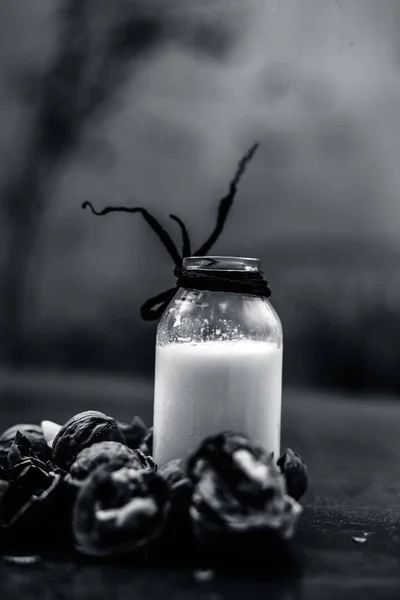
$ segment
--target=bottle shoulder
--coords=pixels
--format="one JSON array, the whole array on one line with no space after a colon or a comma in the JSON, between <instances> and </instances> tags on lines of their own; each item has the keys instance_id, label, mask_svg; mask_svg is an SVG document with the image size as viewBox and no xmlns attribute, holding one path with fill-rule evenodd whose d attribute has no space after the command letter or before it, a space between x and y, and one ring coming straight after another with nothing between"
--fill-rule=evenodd
<instances>
[{"instance_id":1,"label":"bottle shoulder","mask_svg":"<svg viewBox=\"0 0 400 600\"><path fill-rule=\"evenodd\" d=\"M279 347L282 343L282 324L276 311L268 299L250 295L221 292L180 289L176 294L164 313L159 323L157 333L157 343L162 344L190 341L230 340L249 339L271 341L276 342Z\"/></svg>"}]
</instances>

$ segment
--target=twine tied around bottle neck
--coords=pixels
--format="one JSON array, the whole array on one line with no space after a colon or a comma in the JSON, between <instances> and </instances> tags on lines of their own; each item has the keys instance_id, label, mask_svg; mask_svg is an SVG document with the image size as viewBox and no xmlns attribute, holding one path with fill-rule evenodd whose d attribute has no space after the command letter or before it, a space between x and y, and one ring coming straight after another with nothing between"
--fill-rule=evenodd
<instances>
[{"instance_id":1,"label":"twine tied around bottle neck","mask_svg":"<svg viewBox=\"0 0 400 600\"><path fill-rule=\"evenodd\" d=\"M168 216L177 223L181 231L182 241L182 252L180 253L172 238L155 217L142 207L109 206L98 212L91 203L87 201L82 204L83 209L89 208L95 216L102 216L114 212L139 213L154 231L166 249L175 264L174 274L177 279L175 286L149 299L142 305L140 310L142 318L147 321L155 321L159 319L179 288L250 294L262 297L267 297L271 295L268 285L260 271L234 271L190 269L183 268L183 259L190 256L205 256L216 243L224 229L226 221L238 189L238 185L249 163L257 151L259 144L255 143L242 158L239 162L227 194L220 200L216 224L208 239L192 254L190 238L186 226L180 218L172 214Z\"/></svg>"},{"instance_id":2,"label":"twine tied around bottle neck","mask_svg":"<svg viewBox=\"0 0 400 600\"><path fill-rule=\"evenodd\" d=\"M189 269L182 267L175 267L174 274L177 279L177 287L189 289L214 291L245 294L268 298L271 294L268 284L260 271L242 271Z\"/></svg>"}]
</instances>

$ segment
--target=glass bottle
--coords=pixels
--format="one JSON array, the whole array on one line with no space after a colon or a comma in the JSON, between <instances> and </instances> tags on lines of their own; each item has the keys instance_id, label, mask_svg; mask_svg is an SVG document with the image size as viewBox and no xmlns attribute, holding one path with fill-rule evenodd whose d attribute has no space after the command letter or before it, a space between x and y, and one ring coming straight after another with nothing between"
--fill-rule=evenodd
<instances>
[{"instance_id":1,"label":"glass bottle","mask_svg":"<svg viewBox=\"0 0 400 600\"><path fill-rule=\"evenodd\" d=\"M157 331L154 412L154 457L159 466L175 458L185 459L206 436L227 430L246 434L276 456L280 454L280 442L283 344L281 321L268 299L249 294L179 288L160 320ZM183 267L188 270L193 269L221 271L247 271L260 272L260 260L252 258L217 257L190 257L184 259Z\"/></svg>"}]
</instances>

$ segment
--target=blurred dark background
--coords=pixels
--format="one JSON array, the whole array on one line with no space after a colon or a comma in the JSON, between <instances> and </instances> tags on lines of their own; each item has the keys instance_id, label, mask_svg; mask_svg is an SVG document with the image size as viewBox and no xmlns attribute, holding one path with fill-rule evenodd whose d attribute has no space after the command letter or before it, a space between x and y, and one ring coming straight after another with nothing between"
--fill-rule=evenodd
<instances>
[{"instance_id":1,"label":"blurred dark background","mask_svg":"<svg viewBox=\"0 0 400 600\"><path fill-rule=\"evenodd\" d=\"M400 3L394 0L150 0L0 0L0 361L0 381L3 407L37 392L60 398L61 390L95 390L112 400L118 386L129 398L132 376L150 391L152 383L156 324L141 321L140 306L148 298L173 285L173 264L141 216L116 214L98 218L80 208L87 199L100 208L110 204L144 205L175 235L180 232L167 216L175 212L186 222L197 246L212 229L219 200L225 193L238 160L256 139L262 146L244 177L225 231L212 253L260 257L273 292L272 301L282 320L285 337L285 385L291 388L323 388L362 396L370 393L397 395L400 390L400 202Z\"/></svg>"}]
</instances>

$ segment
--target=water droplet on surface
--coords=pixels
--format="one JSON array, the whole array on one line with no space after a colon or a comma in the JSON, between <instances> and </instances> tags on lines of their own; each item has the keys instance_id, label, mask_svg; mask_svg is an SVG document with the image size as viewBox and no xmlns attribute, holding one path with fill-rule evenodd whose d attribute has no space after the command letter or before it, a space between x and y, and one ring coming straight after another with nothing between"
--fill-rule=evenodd
<instances>
[{"instance_id":1,"label":"water droplet on surface","mask_svg":"<svg viewBox=\"0 0 400 600\"><path fill-rule=\"evenodd\" d=\"M357 544L362 544L366 543L367 539L366 537L360 537L354 536L353 538L352 536L352 541Z\"/></svg>"},{"instance_id":2,"label":"water droplet on surface","mask_svg":"<svg viewBox=\"0 0 400 600\"><path fill-rule=\"evenodd\" d=\"M214 573L215 572L210 569L199 569L193 572L195 573L193 574L194 578L197 582L207 582L213 579L214 577Z\"/></svg>"},{"instance_id":3,"label":"water droplet on surface","mask_svg":"<svg viewBox=\"0 0 400 600\"><path fill-rule=\"evenodd\" d=\"M2 559L6 562L10 564L25 566L32 565L37 563L41 561L41 557L37 555L33 555L31 556L3 556Z\"/></svg>"}]
</instances>

